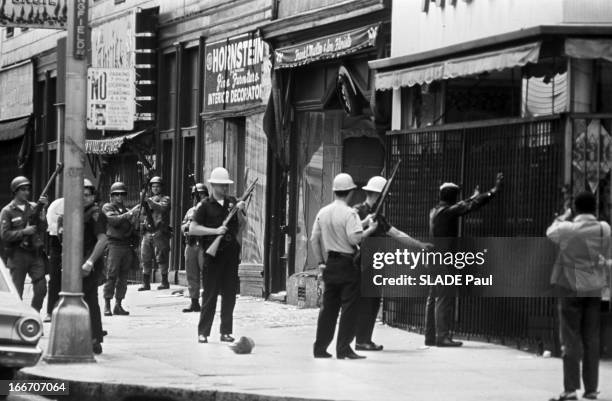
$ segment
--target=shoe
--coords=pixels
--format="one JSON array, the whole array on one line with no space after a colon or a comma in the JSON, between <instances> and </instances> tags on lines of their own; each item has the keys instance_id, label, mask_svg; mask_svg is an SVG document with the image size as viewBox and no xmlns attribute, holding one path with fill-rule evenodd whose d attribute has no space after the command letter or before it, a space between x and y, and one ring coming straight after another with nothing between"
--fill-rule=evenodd
<instances>
[{"instance_id":1,"label":"shoe","mask_svg":"<svg viewBox=\"0 0 612 401\"><path fill-rule=\"evenodd\" d=\"M157 288L157 290L160 290L169 289L170 287L168 280L168 276L163 274L161 283Z\"/></svg>"},{"instance_id":2,"label":"shoe","mask_svg":"<svg viewBox=\"0 0 612 401\"><path fill-rule=\"evenodd\" d=\"M143 274L143 282L142 286L138 288L138 291L147 291L151 289L150 284L150 275L146 274Z\"/></svg>"},{"instance_id":3,"label":"shoe","mask_svg":"<svg viewBox=\"0 0 612 401\"><path fill-rule=\"evenodd\" d=\"M207 337L203 335L198 335L198 343L208 343Z\"/></svg>"},{"instance_id":4,"label":"shoe","mask_svg":"<svg viewBox=\"0 0 612 401\"><path fill-rule=\"evenodd\" d=\"M597 391L593 391L591 392L586 392L583 394L583 398L591 400L596 400L598 397L599 392Z\"/></svg>"},{"instance_id":5,"label":"shoe","mask_svg":"<svg viewBox=\"0 0 612 401\"><path fill-rule=\"evenodd\" d=\"M231 335L227 334L222 334L220 338L220 341L223 342L234 342L235 340Z\"/></svg>"},{"instance_id":6,"label":"shoe","mask_svg":"<svg viewBox=\"0 0 612 401\"><path fill-rule=\"evenodd\" d=\"M560 394L557 398L553 398L549 400L551 401L563 401L574 400L578 400L578 398L576 393L575 391L573 392L564 392Z\"/></svg>"},{"instance_id":7,"label":"shoe","mask_svg":"<svg viewBox=\"0 0 612 401\"><path fill-rule=\"evenodd\" d=\"M384 347L381 345L376 344L372 342L368 343L362 344L356 344L355 348L356 350L365 351L382 351Z\"/></svg>"},{"instance_id":8,"label":"shoe","mask_svg":"<svg viewBox=\"0 0 612 401\"><path fill-rule=\"evenodd\" d=\"M105 299L104 316L112 316L110 301L110 299Z\"/></svg>"},{"instance_id":9,"label":"shoe","mask_svg":"<svg viewBox=\"0 0 612 401\"><path fill-rule=\"evenodd\" d=\"M331 358L332 356L333 355L324 350L323 351L319 350L315 350L313 353L314 358L321 358L319 359L327 358Z\"/></svg>"},{"instance_id":10,"label":"shoe","mask_svg":"<svg viewBox=\"0 0 612 401\"><path fill-rule=\"evenodd\" d=\"M98 355L102 353L102 345L97 341L99 340L95 339L93 340L92 341L92 349L94 354Z\"/></svg>"},{"instance_id":11,"label":"shoe","mask_svg":"<svg viewBox=\"0 0 612 401\"><path fill-rule=\"evenodd\" d=\"M114 308L113 310L113 314L115 315L126 316L130 314L129 312L123 309L121 304L117 303Z\"/></svg>"},{"instance_id":12,"label":"shoe","mask_svg":"<svg viewBox=\"0 0 612 401\"><path fill-rule=\"evenodd\" d=\"M51 322L51 314L46 314L45 318L43 320L44 323L48 323Z\"/></svg>"},{"instance_id":13,"label":"shoe","mask_svg":"<svg viewBox=\"0 0 612 401\"><path fill-rule=\"evenodd\" d=\"M337 359L349 359L353 360L360 359L366 359L366 357L357 354L352 350L349 351L345 353L337 355Z\"/></svg>"},{"instance_id":14,"label":"shoe","mask_svg":"<svg viewBox=\"0 0 612 401\"><path fill-rule=\"evenodd\" d=\"M436 342L436 346L441 347L460 347L464 344L462 342L453 340L447 337Z\"/></svg>"},{"instance_id":15,"label":"shoe","mask_svg":"<svg viewBox=\"0 0 612 401\"><path fill-rule=\"evenodd\" d=\"M436 346L436 342L435 339L431 339L427 338L425 340L425 346Z\"/></svg>"},{"instance_id":16,"label":"shoe","mask_svg":"<svg viewBox=\"0 0 612 401\"><path fill-rule=\"evenodd\" d=\"M191 304L188 308L184 308L182 311L183 313L196 312L200 312L201 310L200 304L199 303L197 299L192 299Z\"/></svg>"},{"instance_id":17,"label":"shoe","mask_svg":"<svg viewBox=\"0 0 612 401\"><path fill-rule=\"evenodd\" d=\"M102 330L102 335L103 337L108 335L108 332L106 330Z\"/></svg>"}]
</instances>

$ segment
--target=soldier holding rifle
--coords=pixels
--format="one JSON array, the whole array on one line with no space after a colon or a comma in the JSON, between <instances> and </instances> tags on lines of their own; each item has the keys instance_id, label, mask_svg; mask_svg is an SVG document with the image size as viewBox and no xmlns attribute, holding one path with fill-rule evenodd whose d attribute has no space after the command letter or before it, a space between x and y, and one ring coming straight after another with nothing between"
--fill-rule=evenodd
<instances>
[{"instance_id":1,"label":"soldier holding rifle","mask_svg":"<svg viewBox=\"0 0 612 401\"><path fill-rule=\"evenodd\" d=\"M238 275L238 267L241 248L239 239L240 229L246 222L246 216L245 212L247 193L239 200L227 195L229 187L233 182L229 177L229 173L225 168L217 167L211 173L208 181L211 187L211 195L202 201L195 212L189 227L189 235L203 236L200 241L204 252L204 290L202 300L202 307L198 329L198 342L207 343L214 317L218 294L222 296L220 336L221 342L233 342L233 311L235 306Z\"/></svg>"},{"instance_id":2,"label":"soldier holding rifle","mask_svg":"<svg viewBox=\"0 0 612 401\"><path fill-rule=\"evenodd\" d=\"M10 187L14 197L12 201L1 210L0 217L0 236L6 249L7 265L12 278L21 298L23 294L26 273L30 276L33 286L34 295L30 305L40 312L47 290L45 275L45 266L42 251L42 237L46 228L45 209L48 204L45 190L36 204L28 201L31 190L31 181L25 177L19 176L12 180Z\"/></svg>"}]
</instances>

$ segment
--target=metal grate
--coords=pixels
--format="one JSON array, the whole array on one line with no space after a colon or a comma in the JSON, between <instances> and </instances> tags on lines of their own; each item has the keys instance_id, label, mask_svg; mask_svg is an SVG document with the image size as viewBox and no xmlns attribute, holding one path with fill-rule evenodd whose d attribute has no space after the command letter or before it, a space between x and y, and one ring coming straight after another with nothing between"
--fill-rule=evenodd
<instances>
[{"instance_id":1,"label":"metal grate","mask_svg":"<svg viewBox=\"0 0 612 401\"><path fill-rule=\"evenodd\" d=\"M496 173L502 170L506 179L503 191L496 200L483 209L463 219L461 233L465 236L480 237L497 236L543 236L552 217L562 204L560 188L563 181L564 121L556 116L547 118L519 119L476 123L456 124L415 130L392 132L388 137L388 166L392 166L398 158L402 159L400 171L386 210L389 221L405 232L423 239L428 236L428 213L437 202L439 185L448 180L462 185L462 197L469 197L477 184L483 192L493 186ZM455 310L455 331L458 335L503 343L513 343L522 347L557 350L554 299L511 298L459 298ZM390 325L421 332L424 326L425 298L386 298L384 309L384 320ZM534 260L534 266L543 263L553 263L554 253L547 253L544 260ZM423 289L418 295L427 295Z\"/></svg>"}]
</instances>

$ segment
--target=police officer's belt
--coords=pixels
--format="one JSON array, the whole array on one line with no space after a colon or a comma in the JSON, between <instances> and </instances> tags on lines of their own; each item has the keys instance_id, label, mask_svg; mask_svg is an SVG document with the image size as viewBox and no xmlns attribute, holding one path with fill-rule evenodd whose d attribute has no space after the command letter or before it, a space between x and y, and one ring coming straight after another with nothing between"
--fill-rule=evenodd
<instances>
[{"instance_id":1,"label":"police officer's belt","mask_svg":"<svg viewBox=\"0 0 612 401\"><path fill-rule=\"evenodd\" d=\"M353 258L354 256L354 254L339 252L334 251L330 251L328 252L328 256L329 258L340 257Z\"/></svg>"}]
</instances>

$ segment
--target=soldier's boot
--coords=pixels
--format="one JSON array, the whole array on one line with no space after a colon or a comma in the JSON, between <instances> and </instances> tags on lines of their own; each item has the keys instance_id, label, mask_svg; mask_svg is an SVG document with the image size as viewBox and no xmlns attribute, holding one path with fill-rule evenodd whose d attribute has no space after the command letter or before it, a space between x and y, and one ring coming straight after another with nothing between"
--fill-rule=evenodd
<instances>
[{"instance_id":1,"label":"soldier's boot","mask_svg":"<svg viewBox=\"0 0 612 401\"><path fill-rule=\"evenodd\" d=\"M120 300L116 300L116 302L113 312L116 315L125 316L129 315L129 312L123 309L121 302L123 302Z\"/></svg>"},{"instance_id":2,"label":"soldier's boot","mask_svg":"<svg viewBox=\"0 0 612 401\"><path fill-rule=\"evenodd\" d=\"M192 298L191 301L191 305L187 308L183 309L184 314L185 313L194 312L199 312L202 310L201 309L198 298Z\"/></svg>"},{"instance_id":3,"label":"soldier's boot","mask_svg":"<svg viewBox=\"0 0 612 401\"><path fill-rule=\"evenodd\" d=\"M104 316L112 316L111 307L111 299L109 298L105 298Z\"/></svg>"},{"instance_id":4,"label":"soldier's boot","mask_svg":"<svg viewBox=\"0 0 612 401\"><path fill-rule=\"evenodd\" d=\"M151 279L151 278L150 274L143 274L143 282L142 286L138 288L138 291L147 291L151 289L150 285Z\"/></svg>"},{"instance_id":5,"label":"soldier's boot","mask_svg":"<svg viewBox=\"0 0 612 401\"><path fill-rule=\"evenodd\" d=\"M166 274L165 273L162 277L161 283L157 288L158 290L169 289L170 287L170 285L168 279L168 275Z\"/></svg>"}]
</instances>

